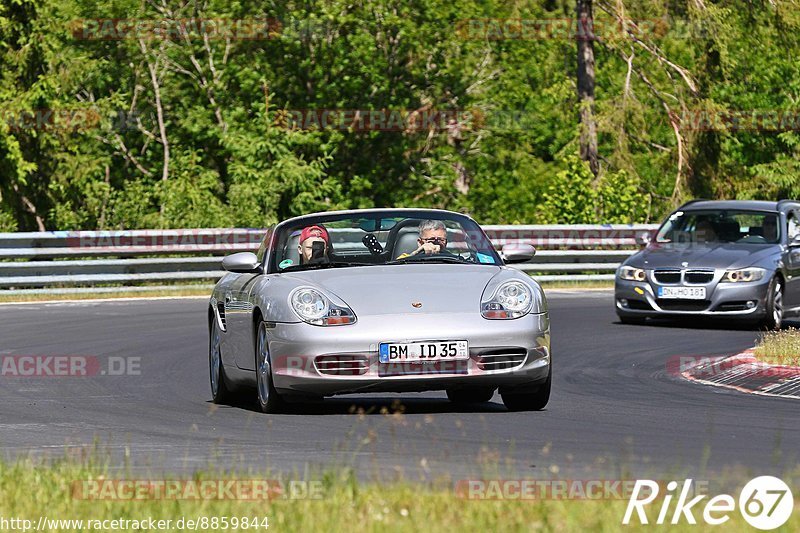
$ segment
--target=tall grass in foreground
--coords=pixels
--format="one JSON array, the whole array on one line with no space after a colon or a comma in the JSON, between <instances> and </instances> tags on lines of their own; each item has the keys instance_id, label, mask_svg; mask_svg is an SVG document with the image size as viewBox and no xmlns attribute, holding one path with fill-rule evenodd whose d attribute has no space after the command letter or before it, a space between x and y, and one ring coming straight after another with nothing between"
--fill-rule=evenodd
<instances>
[{"instance_id":1,"label":"tall grass in foreground","mask_svg":"<svg viewBox=\"0 0 800 533\"><path fill-rule=\"evenodd\" d=\"M322 499L276 499L254 502L227 500L84 500L73 497L73 484L77 481L101 478L132 478L111 472L99 463L64 460L44 464L22 460L12 463L0 463L0 518L27 518L36 524L39 518L96 520L117 519L139 520L151 517L155 519L198 519L202 517L267 517L270 531L304 532L309 531L375 532L396 531L588 531L651 530L663 499L649 508L650 525L623 526L621 522L627 504L625 500L597 501L466 500L458 497L450 483L417 484L403 481L383 484L359 482L348 472L330 472L320 478L324 487ZM753 531L735 510L721 531ZM684 519L678 526L667 525L657 526L660 531L705 531L709 526L687 524ZM789 522L782 528L786 531L800 530L800 513L796 510ZM220 472L195 473L194 479L220 479ZM47 531L89 531L89 527L46 528ZM702 525L702 506L693 513ZM251 527L226 530L265 531Z\"/></svg>"},{"instance_id":2,"label":"tall grass in foreground","mask_svg":"<svg viewBox=\"0 0 800 533\"><path fill-rule=\"evenodd\" d=\"M760 360L770 364L794 366L800 366L800 330L794 328L790 328L785 330L765 332L759 340L754 351L756 357Z\"/></svg>"}]
</instances>

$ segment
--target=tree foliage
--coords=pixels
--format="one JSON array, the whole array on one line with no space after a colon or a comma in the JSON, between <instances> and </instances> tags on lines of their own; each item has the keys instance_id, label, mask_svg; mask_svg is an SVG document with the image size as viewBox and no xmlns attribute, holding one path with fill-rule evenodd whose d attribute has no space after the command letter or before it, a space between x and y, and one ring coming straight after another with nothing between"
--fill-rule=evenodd
<instances>
[{"instance_id":1,"label":"tree foliage","mask_svg":"<svg viewBox=\"0 0 800 533\"><path fill-rule=\"evenodd\" d=\"M596 177L577 159L580 131L576 81L575 0L463 1L318 0L258 3L190 0L186 3L122 0L6 0L0 10L0 230L235 226L259 227L292 215L320 210L382 206L442 207L464 211L487 223L622 222L654 221L689 196L773 199L800 195L800 60L800 12L793 1L689 0L634 0L594 2L596 80L595 97L600 173ZM400 111L404 116L437 113L458 119L429 126L376 130L288 127L280 118L299 110L314 114L323 110ZM264 21L281 21L266 35L204 38L173 23L165 36L145 31L121 37L119 21L161 23L168 21ZM523 23L540 28L536 34L514 33Z\"/></svg>"}]
</instances>

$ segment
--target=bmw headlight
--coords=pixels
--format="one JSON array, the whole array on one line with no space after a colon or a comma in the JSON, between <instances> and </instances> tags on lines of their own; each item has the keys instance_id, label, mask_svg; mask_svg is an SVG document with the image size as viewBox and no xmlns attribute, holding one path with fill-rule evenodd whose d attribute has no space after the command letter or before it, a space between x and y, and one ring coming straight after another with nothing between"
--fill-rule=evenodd
<instances>
[{"instance_id":1,"label":"bmw headlight","mask_svg":"<svg viewBox=\"0 0 800 533\"><path fill-rule=\"evenodd\" d=\"M632 281L645 281L646 277L646 272L642 269L624 265L619 267L617 274L620 279Z\"/></svg>"},{"instance_id":2,"label":"bmw headlight","mask_svg":"<svg viewBox=\"0 0 800 533\"><path fill-rule=\"evenodd\" d=\"M520 317L525 315L531 311L533 305L534 299L532 291L525 283L518 281L509 281L502 284L495 290L490 298L481 302L481 313L484 318L491 319L511 319Z\"/></svg>"},{"instance_id":3,"label":"bmw headlight","mask_svg":"<svg viewBox=\"0 0 800 533\"><path fill-rule=\"evenodd\" d=\"M300 287L292 292L289 298L290 306L298 317L306 323L323 326L343 325L355 323L356 318L352 310L348 307L335 304L325 295L320 291L311 287Z\"/></svg>"},{"instance_id":4,"label":"bmw headlight","mask_svg":"<svg viewBox=\"0 0 800 533\"><path fill-rule=\"evenodd\" d=\"M753 267L740 269L730 270L726 271L721 279L721 282L728 282L732 283L745 282L750 282L762 280L767 270L761 268Z\"/></svg>"}]
</instances>

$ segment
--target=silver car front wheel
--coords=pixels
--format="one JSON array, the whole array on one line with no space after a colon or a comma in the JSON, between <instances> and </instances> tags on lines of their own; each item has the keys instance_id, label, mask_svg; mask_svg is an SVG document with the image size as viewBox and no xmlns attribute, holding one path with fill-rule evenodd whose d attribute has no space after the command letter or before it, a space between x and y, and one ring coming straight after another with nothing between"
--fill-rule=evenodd
<instances>
[{"instance_id":1,"label":"silver car front wheel","mask_svg":"<svg viewBox=\"0 0 800 533\"><path fill-rule=\"evenodd\" d=\"M266 329L266 325L263 321L259 323L256 339L256 363L257 385L259 406L262 412L269 413L275 413L280 412L284 409L285 405L283 400L275 389L272 380L272 371Z\"/></svg>"},{"instance_id":2,"label":"silver car front wheel","mask_svg":"<svg viewBox=\"0 0 800 533\"><path fill-rule=\"evenodd\" d=\"M549 401L551 389L552 373L552 365L545 381L540 384L536 389L529 391L506 391L501 387L500 392L503 402L510 411L539 411L544 409Z\"/></svg>"},{"instance_id":3,"label":"silver car front wheel","mask_svg":"<svg viewBox=\"0 0 800 533\"><path fill-rule=\"evenodd\" d=\"M216 319L212 317L209 328L209 365L210 383L212 395L212 401L217 404L225 403L230 399L231 395L226 383L225 378L221 352L221 333Z\"/></svg>"}]
</instances>

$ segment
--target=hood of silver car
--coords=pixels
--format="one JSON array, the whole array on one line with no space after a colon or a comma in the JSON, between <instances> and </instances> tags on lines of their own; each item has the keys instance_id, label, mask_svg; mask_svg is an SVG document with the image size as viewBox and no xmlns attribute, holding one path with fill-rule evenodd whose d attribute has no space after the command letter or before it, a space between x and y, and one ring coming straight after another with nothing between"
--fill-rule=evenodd
<instances>
[{"instance_id":1,"label":"hood of silver car","mask_svg":"<svg viewBox=\"0 0 800 533\"><path fill-rule=\"evenodd\" d=\"M661 268L707 268L712 269L739 268L753 266L764 266L760 263L779 253L780 245L729 243L685 244L662 243L654 243L641 252L635 266L641 266L646 269Z\"/></svg>"},{"instance_id":2,"label":"hood of silver car","mask_svg":"<svg viewBox=\"0 0 800 533\"><path fill-rule=\"evenodd\" d=\"M349 305L357 315L362 314L374 315L423 312L428 313L479 312L482 292L490 280L500 271L500 267L488 265L419 264L402 264L329 269L291 273L292 277L317 286L336 295Z\"/></svg>"}]
</instances>

